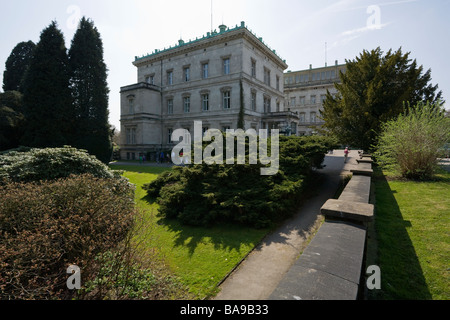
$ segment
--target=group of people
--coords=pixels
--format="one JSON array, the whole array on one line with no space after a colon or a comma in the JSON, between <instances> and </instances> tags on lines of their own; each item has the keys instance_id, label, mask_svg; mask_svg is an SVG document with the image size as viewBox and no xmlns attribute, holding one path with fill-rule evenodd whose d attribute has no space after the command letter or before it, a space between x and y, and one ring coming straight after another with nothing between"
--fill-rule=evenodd
<instances>
[{"instance_id":1,"label":"group of people","mask_svg":"<svg viewBox=\"0 0 450 320\"><path fill-rule=\"evenodd\" d=\"M163 151L156 153L156 161L157 163L161 163L170 162L170 155L169 153L165 154ZM140 164L145 163L147 159L145 154L141 154L143 155L139 155L139 160Z\"/></svg>"}]
</instances>

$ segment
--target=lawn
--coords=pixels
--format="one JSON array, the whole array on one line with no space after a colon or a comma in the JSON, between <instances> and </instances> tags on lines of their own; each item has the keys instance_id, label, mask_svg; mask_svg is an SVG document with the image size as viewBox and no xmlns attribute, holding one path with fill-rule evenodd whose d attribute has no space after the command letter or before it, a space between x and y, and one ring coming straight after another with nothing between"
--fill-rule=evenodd
<instances>
[{"instance_id":1,"label":"lawn","mask_svg":"<svg viewBox=\"0 0 450 320\"><path fill-rule=\"evenodd\" d=\"M419 182L396 179L376 168L374 178L376 201L376 214L375 225L378 249L377 262L381 270L381 290L377 292L371 292L372 298L381 299L421 299L450 300L450 279L449 275L450 245L450 173L443 171L437 175L435 181Z\"/></svg>"},{"instance_id":2,"label":"lawn","mask_svg":"<svg viewBox=\"0 0 450 320\"><path fill-rule=\"evenodd\" d=\"M209 228L183 226L175 220L168 220L157 216L158 205L146 197L146 191L141 188L143 184L147 183L156 178L158 174L171 168L154 167L135 165L129 165L123 166L113 165L111 169L120 170L125 170L124 174L136 187L136 201L138 206L145 210L146 219L150 222L149 228L145 230L146 244L149 250L157 249L160 256L174 273L189 290L191 295L198 299L202 299L214 296L217 292L217 285L233 268L241 259L245 257L264 236L269 231L265 229L258 230L250 228L225 225Z\"/></svg>"}]
</instances>

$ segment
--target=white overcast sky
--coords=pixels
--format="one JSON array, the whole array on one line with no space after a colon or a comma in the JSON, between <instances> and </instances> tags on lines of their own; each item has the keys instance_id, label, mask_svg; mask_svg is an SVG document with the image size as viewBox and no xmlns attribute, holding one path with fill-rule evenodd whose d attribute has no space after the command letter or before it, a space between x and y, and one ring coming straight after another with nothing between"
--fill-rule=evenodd
<instances>
[{"instance_id":1,"label":"white overcast sky","mask_svg":"<svg viewBox=\"0 0 450 320\"><path fill-rule=\"evenodd\" d=\"M200 37L211 29L211 11L214 30L223 23L231 28L242 21L271 48L275 50L287 63L292 71L315 67L323 66L326 58L329 66L337 60L341 63L355 58L363 49L370 50L380 46L384 52L402 47L403 52L409 52L425 70L432 68L432 84L438 84L445 100L450 101L450 34L450 0L315 0L167 0L163 1L149 0L129 0L125 1L107 0L20 0L8 1L2 0L0 7L0 83L3 84L4 63L17 43L30 40L37 43L42 30L55 20L64 34L67 48L69 48L79 17L84 16L92 19L101 34L104 46L104 58L108 67L110 122L120 129L120 87L135 83L137 75L136 68L131 64L135 56L141 56L154 50L175 45L180 38L186 41Z\"/></svg>"}]
</instances>

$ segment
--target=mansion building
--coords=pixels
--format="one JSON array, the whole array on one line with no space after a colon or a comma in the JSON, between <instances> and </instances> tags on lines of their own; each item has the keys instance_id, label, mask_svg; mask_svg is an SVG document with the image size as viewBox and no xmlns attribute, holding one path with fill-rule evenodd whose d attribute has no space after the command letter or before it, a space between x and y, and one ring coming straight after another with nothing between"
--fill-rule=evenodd
<instances>
[{"instance_id":1,"label":"mansion building","mask_svg":"<svg viewBox=\"0 0 450 320\"><path fill-rule=\"evenodd\" d=\"M338 65L338 61L335 61L335 65L318 68L313 69L311 64L309 69L293 72L288 71L284 76L284 84L285 99L287 106L287 110L293 111L300 116L297 131L297 135L309 135L317 133L317 129L321 127L324 123L320 118L320 112L323 108L323 104L326 98L327 90L334 96L338 92L334 85L336 82L340 82L339 72L345 73L346 69L346 64Z\"/></svg>"},{"instance_id":2,"label":"mansion building","mask_svg":"<svg viewBox=\"0 0 450 320\"><path fill-rule=\"evenodd\" d=\"M279 56L242 23L233 28L228 28L223 25L219 26L219 31L209 32L204 36L188 42L181 40L175 46L162 50L156 50L152 53L142 57L135 57L133 65L137 67L137 83L122 87L120 91L121 97L121 128L120 155L121 159L135 159L146 154L148 160L153 160L162 151L167 153L179 142L170 140L175 129L186 129L193 133L194 121L202 121L203 131L214 128L224 131L238 128L239 119L243 120L244 129L279 129L281 133L288 135L310 133L304 126L315 121L311 116L314 107L319 107L318 103L313 104L310 97L314 88L324 89L329 87L341 66L335 66L333 77L327 77L327 69L324 79L313 77L310 70L284 74L288 66ZM308 103L302 104L301 97L308 98ZM306 74L309 81L300 81ZM297 75L301 76L297 82Z\"/></svg>"}]
</instances>

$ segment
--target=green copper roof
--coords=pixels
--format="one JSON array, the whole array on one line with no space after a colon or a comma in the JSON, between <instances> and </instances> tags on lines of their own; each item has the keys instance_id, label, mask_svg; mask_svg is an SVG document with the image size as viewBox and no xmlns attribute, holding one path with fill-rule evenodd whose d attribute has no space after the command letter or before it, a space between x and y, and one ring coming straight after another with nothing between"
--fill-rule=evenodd
<instances>
[{"instance_id":1,"label":"green copper roof","mask_svg":"<svg viewBox=\"0 0 450 320\"><path fill-rule=\"evenodd\" d=\"M220 35L239 29L246 29L252 33L257 39L277 56L281 61L285 62L276 52L276 50L272 50L268 45L264 43L263 39L261 37L257 37L251 30L247 28L243 20L240 25L237 25L233 28L229 28L224 25L219 26L220 31L218 32L215 30L204 35L200 38L197 37L195 40L190 40L186 42L180 39L176 45L165 48L161 50L157 49L152 52L142 56L141 57L135 56L135 61L137 61L171 50L187 45L198 42L205 39L213 38Z\"/></svg>"}]
</instances>

